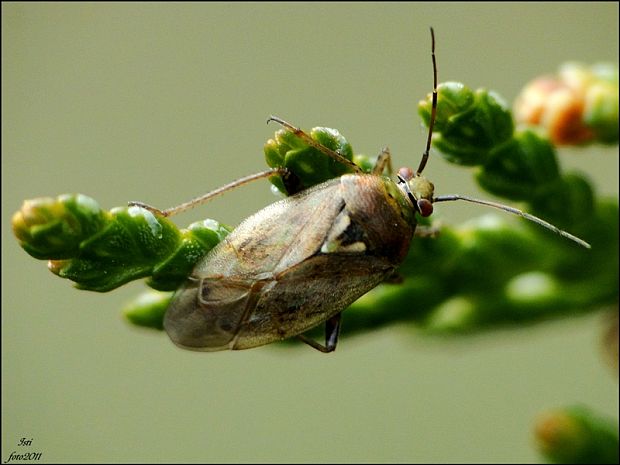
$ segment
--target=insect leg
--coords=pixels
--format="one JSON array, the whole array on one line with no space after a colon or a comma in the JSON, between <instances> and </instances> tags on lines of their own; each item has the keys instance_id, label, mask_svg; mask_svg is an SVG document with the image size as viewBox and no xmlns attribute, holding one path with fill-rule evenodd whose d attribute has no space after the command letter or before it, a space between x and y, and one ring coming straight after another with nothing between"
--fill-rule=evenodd
<instances>
[{"instance_id":1,"label":"insect leg","mask_svg":"<svg viewBox=\"0 0 620 465\"><path fill-rule=\"evenodd\" d=\"M300 340L323 353L328 353L333 352L336 348L340 330L341 312L336 315L325 322L325 346L307 337L302 334L297 336Z\"/></svg>"},{"instance_id":2,"label":"insect leg","mask_svg":"<svg viewBox=\"0 0 620 465\"><path fill-rule=\"evenodd\" d=\"M340 330L341 316L341 312L326 321L325 326L325 333L326 347L330 352L335 350L337 345Z\"/></svg>"},{"instance_id":3,"label":"insect leg","mask_svg":"<svg viewBox=\"0 0 620 465\"><path fill-rule=\"evenodd\" d=\"M372 174L377 175L382 175L387 166L388 174L390 176L393 172L391 160L391 155L390 151L388 147L384 147L381 151L377 158L375 165L372 171Z\"/></svg>"},{"instance_id":4,"label":"insect leg","mask_svg":"<svg viewBox=\"0 0 620 465\"><path fill-rule=\"evenodd\" d=\"M349 167L358 173L362 172L360 167L337 152L321 144L316 141L308 134L301 129L295 126L278 117L272 115L268 118L267 123L274 121L281 125L286 129L300 138L306 143L311 146L340 163L341 163Z\"/></svg>"}]
</instances>

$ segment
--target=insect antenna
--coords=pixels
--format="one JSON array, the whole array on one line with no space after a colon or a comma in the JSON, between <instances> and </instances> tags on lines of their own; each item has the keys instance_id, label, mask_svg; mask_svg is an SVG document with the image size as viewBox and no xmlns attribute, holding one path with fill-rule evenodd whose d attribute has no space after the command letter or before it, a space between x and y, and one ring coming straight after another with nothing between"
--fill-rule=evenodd
<instances>
[{"instance_id":1,"label":"insect antenna","mask_svg":"<svg viewBox=\"0 0 620 465\"><path fill-rule=\"evenodd\" d=\"M590 244L575 236L535 216L510 206L494 202L472 198L461 195L446 195L432 198L430 202L425 198L418 200L411 191L407 182L413 176L409 174L402 176L399 173L398 178L406 193L410 199L422 216L429 216L432 212L432 203L450 201L462 200L487 206L503 210L521 217L538 224L556 233L561 236L571 240L586 248L591 248ZM433 86L431 114L429 124L428 135L425 149L419 166L414 176L416 177L420 176L426 165L428 160L432 139L432 135L437 113L438 88L437 77L437 68L435 52L435 37L433 27L430 28L432 42L431 49L431 53L433 68ZM427 200L422 204L419 203Z\"/></svg>"},{"instance_id":2,"label":"insect antenna","mask_svg":"<svg viewBox=\"0 0 620 465\"><path fill-rule=\"evenodd\" d=\"M542 226L562 236L575 242L583 247L590 249L591 245L583 240L567 232L562 230L551 224L535 216L510 206L494 202L472 198L461 195L446 195L437 197L432 200L433 203L439 202L462 200L495 208L500 209L519 216Z\"/></svg>"},{"instance_id":3,"label":"insect antenna","mask_svg":"<svg viewBox=\"0 0 620 465\"><path fill-rule=\"evenodd\" d=\"M127 202L129 207L136 206L147 210L157 215L168 217L181 213L197 206L201 205L222 194L253 181L269 177L278 174L282 175L285 174L285 170L281 168L276 168L249 175L238 179L205 194L201 196L192 199L177 206L162 210L142 202L134 201Z\"/></svg>"},{"instance_id":4,"label":"insect antenna","mask_svg":"<svg viewBox=\"0 0 620 465\"><path fill-rule=\"evenodd\" d=\"M437 89L437 69L435 53L435 37L433 27L430 28L432 42L431 51L433 70L433 76L434 80L432 96L432 102L431 115L429 125L428 135L425 149L419 166L416 172L416 175L420 175L425 167L429 157L432 135L436 117L438 96Z\"/></svg>"}]
</instances>

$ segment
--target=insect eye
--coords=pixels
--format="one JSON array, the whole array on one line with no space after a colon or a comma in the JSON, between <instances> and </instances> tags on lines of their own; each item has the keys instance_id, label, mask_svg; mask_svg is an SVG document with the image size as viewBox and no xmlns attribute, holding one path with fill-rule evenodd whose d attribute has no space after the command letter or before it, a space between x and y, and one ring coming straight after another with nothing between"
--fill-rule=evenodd
<instances>
[{"instance_id":1,"label":"insect eye","mask_svg":"<svg viewBox=\"0 0 620 465\"><path fill-rule=\"evenodd\" d=\"M417 201L417 206L421 216L426 217L430 216L433 212L433 207L432 202L426 199L421 199Z\"/></svg>"},{"instance_id":2,"label":"insect eye","mask_svg":"<svg viewBox=\"0 0 620 465\"><path fill-rule=\"evenodd\" d=\"M412 169L407 167L403 167L399 169L398 174L401 178L407 181L413 178L414 174Z\"/></svg>"}]
</instances>

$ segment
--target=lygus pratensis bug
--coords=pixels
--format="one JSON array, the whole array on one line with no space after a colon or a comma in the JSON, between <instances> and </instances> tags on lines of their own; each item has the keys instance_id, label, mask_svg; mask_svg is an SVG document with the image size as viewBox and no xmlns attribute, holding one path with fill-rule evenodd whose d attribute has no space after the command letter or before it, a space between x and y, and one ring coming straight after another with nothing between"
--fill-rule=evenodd
<instances>
[{"instance_id":1,"label":"lygus pratensis bug","mask_svg":"<svg viewBox=\"0 0 620 465\"><path fill-rule=\"evenodd\" d=\"M199 261L183 286L177 290L165 314L164 328L174 343L185 349L208 351L251 348L295 336L322 352L331 352L336 349L342 311L358 298L391 276L407 255L417 225L416 214L426 217L430 216L435 202L463 200L502 209L535 222L585 247L590 247L586 242L536 217L505 205L458 195L434 196L434 185L421 174L428 160L437 106L437 74L434 31L431 27L433 74L432 110L425 150L417 171L406 168L399 169L396 182L383 174L386 168L391 169L390 154L386 148L381 152L371 173L365 173L356 165L336 152L318 143L302 130L273 115L268 121L275 121L309 145L340 163L346 164L353 172L300 191L261 210L245 220ZM163 211L139 202L130 202L162 216L171 216L205 202L220 194L254 180L279 175L286 181L288 173L283 169L273 169L242 178L193 200ZM325 346L307 337L303 333L325 322Z\"/></svg>"}]
</instances>

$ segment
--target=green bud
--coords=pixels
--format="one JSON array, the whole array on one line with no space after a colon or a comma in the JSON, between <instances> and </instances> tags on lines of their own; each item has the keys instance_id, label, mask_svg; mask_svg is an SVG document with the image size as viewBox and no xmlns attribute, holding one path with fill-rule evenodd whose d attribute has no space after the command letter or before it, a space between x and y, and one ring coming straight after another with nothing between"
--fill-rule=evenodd
<instances>
[{"instance_id":1,"label":"green bud","mask_svg":"<svg viewBox=\"0 0 620 465\"><path fill-rule=\"evenodd\" d=\"M586 125L592 128L598 141L607 144L617 144L619 136L619 94L618 83L598 82L589 87L586 92L583 115L583 120Z\"/></svg>"},{"instance_id":2,"label":"green bud","mask_svg":"<svg viewBox=\"0 0 620 465\"><path fill-rule=\"evenodd\" d=\"M508 282L505 288L505 296L507 301L513 310L512 314L527 318L532 319L538 314L550 313L554 310L561 310L567 303L562 292L562 284L557 281L551 274L540 271L533 271L516 276Z\"/></svg>"},{"instance_id":3,"label":"green bud","mask_svg":"<svg viewBox=\"0 0 620 465\"><path fill-rule=\"evenodd\" d=\"M451 280L455 282L455 287L459 292L466 293L476 291L484 294L490 287L499 288L516 273L536 265L540 252L539 247L532 243L531 235L518 224L518 220L493 213L489 213L462 224L457 230L460 240L460 247L454 253L455 263ZM511 263L510 267L506 267L506 263Z\"/></svg>"},{"instance_id":4,"label":"green bud","mask_svg":"<svg viewBox=\"0 0 620 465\"><path fill-rule=\"evenodd\" d=\"M613 144L618 142L618 67L609 63L599 63L589 66L581 63L569 62L561 66L557 76L545 76L537 78L526 85L515 101L515 117L518 122L541 127L555 145L577 145L598 142Z\"/></svg>"},{"instance_id":5,"label":"green bud","mask_svg":"<svg viewBox=\"0 0 620 465\"><path fill-rule=\"evenodd\" d=\"M156 329L163 330L163 321L166 310L172 297L172 293L168 292L159 292L150 290L141 294L123 307L122 311L126 319L134 325Z\"/></svg>"},{"instance_id":6,"label":"green bud","mask_svg":"<svg viewBox=\"0 0 620 465\"><path fill-rule=\"evenodd\" d=\"M438 85L438 101L435 128L438 132L443 132L449 125L454 117L470 109L474 105L475 97L474 93L462 83L449 81ZM432 109L432 94L428 94L426 99L418 102L418 113L426 125L429 126Z\"/></svg>"},{"instance_id":7,"label":"green bud","mask_svg":"<svg viewBox=\"0 0 620 465\"><path fill-rule=\"evenodd\" d=\"M116 208L109 212L103 211L93 199L83 195L61 195L55 199L43 198L25 201L22 209L13 215L13 230L23 248L36 258L50 260L48 267L54 273L75 282L78 288L103 292L113 289L129 281L145 277L151 277L151 286L166 290L172 290L182 283L197 261L231 230L210 219L197 223L180 232L172 222L145 209L134 207Z\"/></svg>"},{"instance_id":8,"label":"green bud","mask_svg":"<svg viewBox=\"0 0 620 465\"><path fill-rule=\"evenodd\" d=\"M515 137L508 142L500 145L490 151L488 162L476 172L476 180L486 190L496 195L518 201L529 201L536 193L539 186L555 182L559 177L559 171L553 146L548 141L531 130L526 130L516 133Z\"/></svg>"},{"instance_id":9,"label":"green bud","mask_svg":"<svg viewBox=\"0 0 620 465\"><path fill-rule=\"evenodd\" d=\"M103 228L111 220L109 214L101 210L99 206L92 198L79 194L65 194L54 198L46 197L24 201L21 209L13 215L12 224L14 233L23 249L37 259L62 259L71 257L78 253L82 241Z\"/></svg>"},{"instance_id":10,"label":"green bud","mask_svg":"<svg viewBox=\"0 0 620 465\"><path fill-rule=\"evenodd\" d=\"M400 321L419 321L425 318L429 309L438 303L445 297L441 283L436 276L428 275L412 277L396 276L393 282L384 283L373 289L355 302L345 312L347 333L362 330L374 330L378 327Z\"/></svg>"},{"instance_id":11,"label":"green bud","mask_svg":"<svg viewBox=\"0 0 620 465\"><path fill-rule=\"evenodd\" d=\"M364 172L369 173L373 170L376 162L376 157L371 157L366 155L360 154L354 154L352 161L364 171Z\"/></svg>"},{"instance_id":12,"label":"green bud","mask_svg":"<svg viewBox=\"0 0 620 465\"><path fill-rule=\"evenodd\" d=\"M552 463L599 464L617 464L619 459L618 449L619 443L617 427L611 419L601 418L585 407L577 406L548 412L541 416L536 423L535 432L535 438L540 452Z\"/></svg>"},{"instance_id":13,"label":"green bud","mask_svg":"<svg viewBox=\"0 0 620 465\"><path fill-rule=\"evenodd\" d=\"M463 296L457 296L444 301L434 309L425 321L425 329L434 332L460 332L474 327L477 321L477 311L478 307L477 303L470 298Z\"/></svg>"},{"instance_id":14,"label":"green bud","mask_svg":"<svg viewBox=\"0 0 620 465\"><path fill-rule=\"evenodd\" d=\"M511 114L505 102L496 93L481 89L474 92L462 84L450 82L438 85L438 95L437 114L433 144L448 161L463 165L477 165L485 163L488 153L492 148L505 142L511 138L514 127ZM432 108L431 99L419 103L419 113L428 125Z\"/></svg>"},{"instance_id":15,"label":"green bud","mask_svg":"<svg viewBox=\"0 0 620 465\"><path fill-rule=\"evenodd\" d=\"M208 219L191 224L187 229L181 230L181 237L175 250L168 255L165 260L154 266L151 276L147 282L149 286L161 291L172 291L179 287L186 279L199 260L221 241L232 229L214 220Z\"/></svg>"},{"instance_id":16,"label":"green bud","mask_svg":"<svg viewBox=\"0 0 620 465\"><path fill-rule=\"evenodd\" d=\"M279 190L288 195L295 193L351 171L349 167L342 164L313 147L308 145L299 137L287 130L283 129L276 131L274 139L268 140L264 147L264 151L267 164L273 168L287 168L289 180L285 180L280 176L273 176L270 180ZM316 127L310 131L309 135L314 140L324 146L336 152L348 160L353 160L353 151L350 145L342 135L336 130L323 127ZM290 186L294 186L291 190Z\"/></svg>"},{"instance_id":17,"label":"green bud","mask_svg":"<svg viewBox=\"0 0 620 465\"><path fill-rule=\"evenodd\" d=\"M574 227L587 222L595 209L595 203L594 193L589 183L580 173L570 173L552 182L542 183L534 189L530 198L533 213L543 218L561 228L570 229L576 234L588 233L581 228L577 229Z\"/></svg>"},{"instance_id":18,"label":"green bud","mask_svg":"<svg viewBox=\"0 0 620 465\"><path fill-rule=\"evenodd\" d=\"M107 227L83 242L81 246L81 255L87 257L115 258L120 257L130 257L135 261L154 261L165 257L171 253L179 240L179 231L171 221L161 216L157 216L144 208L135 207L118 207L111 210L111 220Z\"/></svg>"},{"instance_id":19,"label":"green bud","mask_svg":"<svg viewBox=\"0 0 620 465\"><path fill-rule=\"evenodd\" d=\"M452 263L455 251L459 249L461 245L461 239L458 234L453 228L444 225L439 230L437 234L426 237L414 237L412 245L406 258L399 268L399 273L405 276L412 276L416 278L429 275L438 276L444 275L446 271L445 267L446 263Z\"/></svg>"}]
</instances>

